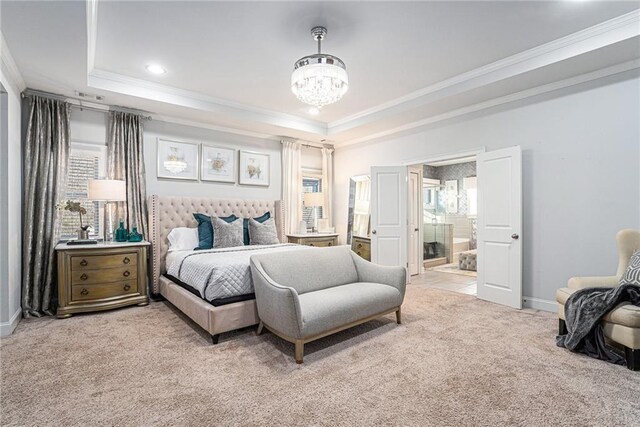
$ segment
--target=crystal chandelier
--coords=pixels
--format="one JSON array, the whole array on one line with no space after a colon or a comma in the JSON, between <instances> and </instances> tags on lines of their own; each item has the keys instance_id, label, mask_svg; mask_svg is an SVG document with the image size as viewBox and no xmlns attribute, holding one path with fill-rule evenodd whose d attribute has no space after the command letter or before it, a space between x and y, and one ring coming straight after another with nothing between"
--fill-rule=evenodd
<instances>
[{"instance_id":1,"label":"crystal chandelier","mask_svg":"<svg viewBox=\"0 0 640 427\"><path fill-rule=\"evenodd\" d=\"M291 85L292 91L300 101L320 109L324 106L339 101L348 89L348 78L344 62L336 56L321 53L321 43L327 33L327 29L323 27L314 27L311 31L313 38L317 41L318 53L306 56L296 61L291 79Z\"/></svg>"}]
</instances>

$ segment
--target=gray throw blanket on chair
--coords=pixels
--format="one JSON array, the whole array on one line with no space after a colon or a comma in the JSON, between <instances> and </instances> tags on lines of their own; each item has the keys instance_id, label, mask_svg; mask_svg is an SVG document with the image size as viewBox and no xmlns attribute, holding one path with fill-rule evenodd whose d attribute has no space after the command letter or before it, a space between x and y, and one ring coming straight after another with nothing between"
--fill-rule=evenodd
<instances>
[{"instance_id":1,"label":"gray throw blanket on chair","mask_svg":"<svg viewBox=\"0 0 640 427\"><path fill-rule=\"evenodd\" d=\"M564 347L572 351L581 352L591 357L622 365L626 364L625 358L612 350L605 343L604 334L600 319L622 302L629 302L634 305L640 306L640 286L633 284L624 284L614 288L589 288L576 291L567 300L565 304L565 320L568 332L566 335L559 335L556 339L558 347Z\"/></svg>"}]
</instances>

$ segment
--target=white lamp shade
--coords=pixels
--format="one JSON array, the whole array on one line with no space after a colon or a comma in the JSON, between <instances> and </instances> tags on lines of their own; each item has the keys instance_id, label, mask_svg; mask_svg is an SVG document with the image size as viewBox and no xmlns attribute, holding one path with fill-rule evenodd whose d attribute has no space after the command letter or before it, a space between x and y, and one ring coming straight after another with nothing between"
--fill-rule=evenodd
<instances>
[{"instance_id":1,"label":"white lamp shade","mask_svg":"<svg viewBox=\"0 0 640 427\"><path fill-rule=\"evenodd\" d=\"M304 206L311 207L319 207L324 206L324 194L321 192L310 192L304 193L303 200Z\"/></svg>"},{"instance_id":2,"label":"white lamp shade","mask_svg":"<svg viewBox=\"0 0 640 427\"><path fill-rule=\"evenodd\" d=\"M122 180L112 180L105 179L101 180L89 180L88 185L88 200L105 201L126 201L126 183Z\"/></svg>"}]
</instances>

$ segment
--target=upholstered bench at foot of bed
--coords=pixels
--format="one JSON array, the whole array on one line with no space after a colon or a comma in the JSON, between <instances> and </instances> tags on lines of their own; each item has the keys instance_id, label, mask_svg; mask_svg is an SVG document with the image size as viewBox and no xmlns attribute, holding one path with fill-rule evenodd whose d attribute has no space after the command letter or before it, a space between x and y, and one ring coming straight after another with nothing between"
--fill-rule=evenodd
<instances>
[{"instance_id":1,"label":"upholstered bench at foot of bed","mask_svg":"<svg viewBox=\"0 0 640 427\"><path fill-rule=\"evenodd\" d=\"M204 300L191 293L182 287L176 284L165 276L161 276L159 280L160 290L161 295L211 335L213 343L216 344L221 333L227 332L241 328L250 326L257 325L259 322L255 300L251 300L228 304L216 307Z\"/></svg>"},{"instance_id":2,"label":"upholstered bench at foot of bed","mask_svg":"<svg viewBox=\"0 0 640 427\"><path fill-rule=\"evenodd\" d=\"M402 267L381 266L366 261L345 246L336 246L296 252L289 252L255 255L251 257L251 268L260 320L259 333L265 328L282 338L295 344L295 359L298 364L303 362L304 344L388 314L395 312L397 324L401 324L401 310L406 288L406 269Z\"/></svg>"}]
</instances>

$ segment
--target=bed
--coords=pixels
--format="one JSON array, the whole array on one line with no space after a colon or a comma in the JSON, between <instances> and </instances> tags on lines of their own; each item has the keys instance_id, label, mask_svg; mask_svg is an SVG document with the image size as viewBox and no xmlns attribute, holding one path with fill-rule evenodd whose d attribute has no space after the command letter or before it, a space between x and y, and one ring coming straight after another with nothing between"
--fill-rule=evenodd
<instances>
[{"instance_id":1,"label":"bed","mask_svg":"<svg viewBox=\"0 0 640 427\"><path fill-rule=\"evenodd\" d=\"M279 240L284 243L283 212L281 201L265 200L240 200L159 196L155 195L149 197L149 232L151 243L151 294L162 296L210 334L214 345L218 341L220 333L259 324L255 300L244 294L235 302L223 301L220 305L220 293L215 290L216 287L198 289L197 275L191 273L192 285L184 283L176 277L175 270L170 277L167 270L168 242L167 237L170 231L177 227L196 227L196 222L192 214L198 212L213 216L227 216L233 214L241 218L259 216L268 211L275 220ZM267 250L285 250L298 245L268 245L275 248L262 247L230 248L216 255L216 250L206 251L189 251L185 253L172 252L169 258L170 265L186 259L201 260L199 264L207 264L207 259L225 258L223 264L228 265L235 256L233 252L238 250L238 258L243 258L242 263L235 263L237 269L244 271L248 270L248 260L251 254Z\"/></svg>"}]
</instances>

